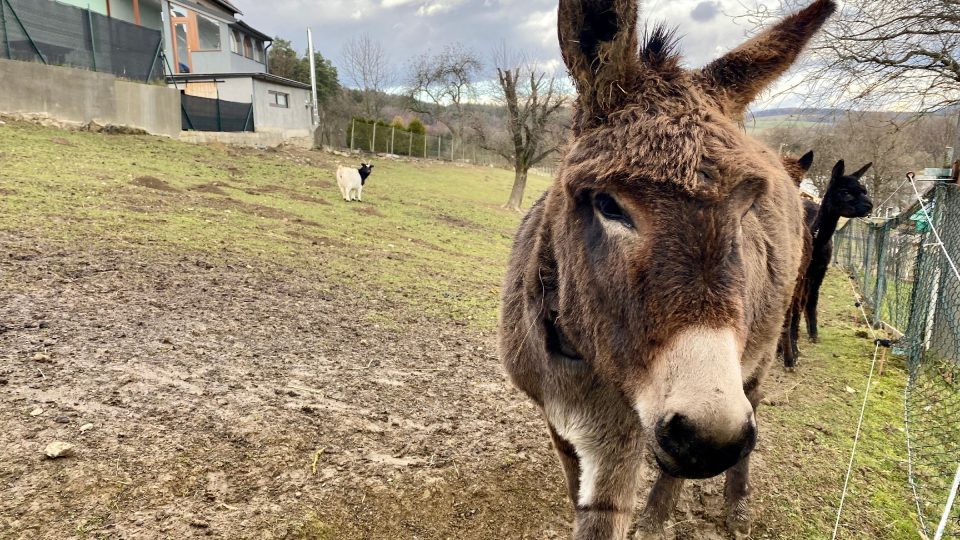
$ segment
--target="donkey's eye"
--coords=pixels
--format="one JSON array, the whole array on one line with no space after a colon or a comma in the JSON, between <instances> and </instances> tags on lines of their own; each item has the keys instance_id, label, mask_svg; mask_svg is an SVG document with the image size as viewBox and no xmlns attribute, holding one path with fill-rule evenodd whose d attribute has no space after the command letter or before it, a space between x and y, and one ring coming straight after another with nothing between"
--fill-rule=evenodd
<instances>
[{"instance_id":1,"label":"donkey's eye","mask_svg":"<svg viewBox=\"0 0 960 540\"><path fill-rule=\"evenodd\" d=\"M604 193L597 193L594 198L594 205L598 212L605 218L609 220L618 221L632 228L633 224L629 217L623 209L612 196Z\"/></svg>"}]
</instances>

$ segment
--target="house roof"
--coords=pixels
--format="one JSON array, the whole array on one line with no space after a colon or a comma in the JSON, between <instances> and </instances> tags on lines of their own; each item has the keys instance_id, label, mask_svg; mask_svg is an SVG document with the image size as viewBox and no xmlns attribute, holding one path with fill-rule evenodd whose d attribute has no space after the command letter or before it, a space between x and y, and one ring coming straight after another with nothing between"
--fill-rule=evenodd
<instances>
[{"instance_id":1,"label":"house roof","mask_svg":"<svg viewBox=\"0 0 960 540\"><path fill-rule=\"evenodd\" d=\"M310 85L268 73L221 73L213 74L192 73L188 74L183 74L167 75L168 82L181 82L194 81L198 82L240 78L251 78L293 88L309 90L312 89Z\"/></svg>"},{"instance_id":2,"label":"house roof","mask_svg":"<svg viewBox=\"0 0 960 540\"><path fill-rule=\"evenodd\" d=\"M243 21L242 20L230 24L230 27L237 28L246 33L260 40L264 41L268 41L272 42L273 38L255 29Z\"/></svg>"},{"instance_id":3,"label":"house roof","mask_svg":"<svg viewBox=\"0 0 960 540\"><path fill-rule=\"evenodd\" d=\"M239 14L242 15L243 13L228 0L210 0L214 3L230 11L235 14Z\"/></svg>"}]
</instances>

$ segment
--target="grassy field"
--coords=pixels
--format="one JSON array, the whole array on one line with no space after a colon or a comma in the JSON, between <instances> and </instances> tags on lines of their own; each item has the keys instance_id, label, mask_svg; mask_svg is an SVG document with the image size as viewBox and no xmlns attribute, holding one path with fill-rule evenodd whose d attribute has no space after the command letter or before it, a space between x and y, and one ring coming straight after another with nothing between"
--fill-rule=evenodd
<instances>
[{"instance_id":1,"label":"grassy field","mask_svg":"<svg viewBox=\"0 0 960 540\"><path fill-rule=\"evenodd\" d=\"M188 145L160 138L67 132L13 121L0 127L0 323L0 422L9 427L0 449L14 466L0 470L0 538L216 535L237 538L565 538L570 515L554 458L536 411L504 383L493 351L499 286L518 214L501 209L513 175L502 170L426 162L377 161L361 204L341 201L332 177L337 163L356 161L325 153L286 149L267 151ZM806 344L796 374L772 367L760 416L761 436L754 464L754 538L821 539L831 535L873 350L846 278L833 270L822 293L821 344ZM915 507L907 484L902 406L905 374L901 359L887 358L883 376L874 379L841 523L840 538L916 538ZM721 522L721 485L716 480L688 484L670 532L678 538L698 538ZM52 463L35 457L49 438L77 437L70 424L28 414L38 406L66 409L67 420L112 425L79 442L78 457ZM534 199L550 180L532 175L527 198ZM38 376L30 359L39 353L54 357ZM131 446L131 435L151 447L149 460Z\"/></svg>"}]
</instances>

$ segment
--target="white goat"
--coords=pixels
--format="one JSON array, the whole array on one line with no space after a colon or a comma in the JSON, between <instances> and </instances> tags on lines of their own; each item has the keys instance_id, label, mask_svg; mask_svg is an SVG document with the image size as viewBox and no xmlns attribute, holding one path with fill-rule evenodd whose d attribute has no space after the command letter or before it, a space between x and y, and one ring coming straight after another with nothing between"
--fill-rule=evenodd
<instances>
[{"instance_id":1,"label":"white goat","mask_svg":"<svg viewBox=\"0 0 960 540\"><path fill-rule=\"evenodd\" d=\"M368 176L372 173L373 165L371 164L362 163L360 169L355 169L343 166L338 166L337 173L337 180L338 186L345 201L351 201L353 200L362 201L362 190Z\"/></svg>"}]
</instances>

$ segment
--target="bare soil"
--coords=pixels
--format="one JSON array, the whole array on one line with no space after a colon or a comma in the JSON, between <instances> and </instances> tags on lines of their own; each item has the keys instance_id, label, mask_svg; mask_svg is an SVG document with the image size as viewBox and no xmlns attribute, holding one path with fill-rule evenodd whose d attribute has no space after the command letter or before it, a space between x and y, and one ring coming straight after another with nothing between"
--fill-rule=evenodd
<instances>
[{"instance_id":1,"label":"bare soil","mask_svg":"<svg viewBox=\"0 0 960 540\"><path fill-rule=\"evenodd\" d=\"M317 275L254 261L53 245L0 235L0 351L0 423L3 427L0 520L4 538L188 538L563 538L569 534L570 511L559 470L538 414L504 379L496 356L494 335L451 322L430 320L379 297L325 284ZM699 531L687 534L682 518L674 530L679 538L720 538L721 487L717 480L688 488L680 510ZM53 460L41 453L54 440L75 444L75 456ZM393 313L398 325L364 322L383 312Z\"/></svg>"}]
</instances>

